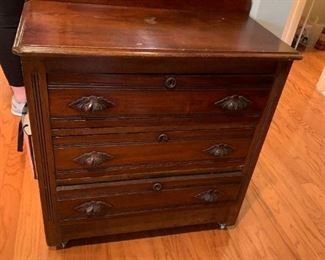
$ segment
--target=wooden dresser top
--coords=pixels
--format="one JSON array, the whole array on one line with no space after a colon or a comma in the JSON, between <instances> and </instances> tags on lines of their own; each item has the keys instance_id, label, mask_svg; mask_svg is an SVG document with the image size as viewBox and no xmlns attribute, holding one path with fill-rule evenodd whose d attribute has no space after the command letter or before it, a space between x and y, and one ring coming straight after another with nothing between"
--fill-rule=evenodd
<instances>
[{"instance_id":1,"label":"wooden dresser top","mask_svg":"<svg viewBox=\"0 0 325 260\"><path fill-rule=\"evenodd\" d=\"M225 11L221 12L213 11L171 9L115 6L58 2L33 1L26 2L17 38L13 49L16 54L23 56L29 55L58 56L66 55L73 56L148 56L155 57L159 56L182 57L242 57L300 59L301 55L261 26L252 19L244 12Z\"/></svg>"},{"instance_id":2,"label":"wooden dresser top","mask_svg":"<svg viewBox=\"0 0 325 260\"><path fill-rule=\"evenodd\" d=\"M232 11L239 11L243 13L249 13L251 6L251 0L50 0L53 1L62 2L85 3L93 4L110 5L116 6L137 7L159 8L172 9L180 9L185 10L191 9L198 10L196 9L207 10ZM31 0L34 1L50 1L48 0Z\"/></svg>"}]
</instances>

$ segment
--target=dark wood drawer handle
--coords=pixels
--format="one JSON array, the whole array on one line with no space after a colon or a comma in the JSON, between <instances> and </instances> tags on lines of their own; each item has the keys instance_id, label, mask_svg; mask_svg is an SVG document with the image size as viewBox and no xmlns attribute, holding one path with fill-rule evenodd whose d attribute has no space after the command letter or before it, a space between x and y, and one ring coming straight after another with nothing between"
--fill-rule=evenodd
<instances>
[{"instance_id":1,"label":"dark wood drawer handle","mask_svg":"<svg viewBox=\"0 0 325 260\"><path fill-rule=\"evenodd\" d=\"M223 157L228 155L235 150L229 145L227 144L217 144L205 150L203 151L205 151L212 155L216 157Z\"/></svg>"},{"instance_id":2,"label":"dark wood drawer handle","mask_svg":"<svg viewBox=\"0 0 325 260\"><path fill-rule=\"evenodd\" d=\"M161 143L165 143L169 141L169 138L167 134L160 134L157 139L157 141Z\"/></svg>"},{"instance_id":3,"label":"dark wood drawer handle","mask_svg":"<svg viewBox=\"0 0 325 260\"><path fill-rule=\"evenodd\" d=\"M73 159L73 161L80 164L81 165L92 167L98 166L109 160L113 158L112 156L106 153L93 151L89 153L85 153Z\"/></svg>"},{"instance_id":4,"label":"dark wood drawer handle","mask_svg":"<svg viewBox=\"0 0 325 260\"><path fill-rule=\"evenodd\" d=\"M87 96L89 97L82 97L76 100L69 104L69 107L82 112L98 112L103 111L116 105L113 102L108 100L103 97L91 96Z\"/></svg>"},{"instance_id":5,"label":"dark wood drawer handle","mask_svg":"<svg viewBox=\"0 0 325 260\"><path fill-rule=\"evenodd\" d=\"M218 201L222 195L223 194L214 189L212 189L207 191L206 191L199 194L195 196L198 199L204 202L211 203Z\"/></svg>"},{"instance_id":6,"label":"dark wood drawer handle","mask_svg":"<svg viewBox=\"0 0 325 260\"><path fill-rule=\"evenodd\" d=\"M176 87L177 83L177 82L176 78L172 77L168 77L165 81L165 87L168 89L174 89Z\"/></svg>"},{"instance_id":7,"label":"dark wood drawer handle","mask_svg":"<svg viewBox=\"0 0 325 260\"><path fill-rule=\"evenodd\" d=\"M106 214L108 209L112 207L112 205L102 201L90 201L81 204L75 207L75 211L76 210L80 212L84 215L88 217L95 216L101 216Z\"/></svg>"},{"instance_id":8,"label":"dark wood drawer handle","mask_svg":"<svg viewBox=\"0 0 325 260\"><path fill-rule=\"evenodd\" d=\"M231 96L229 96L221 100L215 102L214 104L221 107L223 109L229 111L241 111L248 107L248 106L251 102L250 100L243 96L235 95Z\"/></svg>"},{"instance_id":9,"label":"dark wood drawer handle","mask_svg":"<svg viewBox=\"0 0 325 260\"><path fill-rule=\"evenodd\" d=\"M157 183L153 184L153 190L157 192L161 191L162 189L163 188L161 183Z\"/></svg>"}]
</instances>

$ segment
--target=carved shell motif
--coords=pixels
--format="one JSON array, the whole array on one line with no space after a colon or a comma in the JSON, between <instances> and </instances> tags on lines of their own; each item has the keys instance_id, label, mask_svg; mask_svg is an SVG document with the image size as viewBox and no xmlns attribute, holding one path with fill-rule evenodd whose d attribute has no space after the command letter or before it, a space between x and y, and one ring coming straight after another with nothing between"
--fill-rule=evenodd
<instances>
[{"instance_id":1,"label":"carved shell motif","mask_svg":"<svg viewBox=\"0 0 325 260\"><path fill-rule=\"evenodd\" d=\"M107 202L99 201L90 201L81 204L75 207L75 211L76 210L80 212L84 215L89 216L100 216L105 215L108 209L112 207L112 205L105 203Z\"/></svg>"},{"instance_id":2,"label":"carved shell motif","mask_svg":"<svg viewBox=\"0 0 325 260\"><path fill-rule=\"evenodd\" d=\"M210 154L216 157L223 157L229 154L234 150L230 145L226 144L219 144L211 147L206 150L204 151L206 151Z\"/></svg>"},{"instance_id":3,"label":"carved shell motif","mask_svg":"<svg viewBox=\"0 0 325 260\"><path fill-rule=\"evenodd\" d=\"M239 111L243 110L248 107L248 105L252 102L246 98L247 97L236 95L232 95L234 96L229 96L223 99L216 102L215 101L215 105L217 105L224 109L224 110L233 111Z\"/></svg>"},{"instance_id":4,"label":"carved shell motif","mask_svg":"<svg viewBox=\"0 0 325 260\"><path fill-rule=\"evenodd\" d=\"M206 191L199 194L195 196L198 199L202 201L210 203L218 201L223 194L218 191L214 189L212 189L207 191Z\"/></svg>"},{"instance_id":5,"label":"carved shell motif","mask_svg":"<svg viewBox=\"0 0 325 260\"><path fill-rule=\"evenodd\" d=\"M76 100L69 104L69 107L82 112L96 112L103 111L111 107L112 107L116 105L112 102L108 100L103 97L91 96L87 96L89 97L82 97Z\"/></svg>"},{"instance_id":6,"label":"carved shell motif","mask_svg":"<svg viewBox=\"0 0 325 260\"><path fill-rule=\"evenodd\" d=\"M109 160L113 158L112 156L106 153L93 151L92 152L83 154L73 159L73 161L82 165L89 166L98 166Z\"/></svg>"}]
</instances>

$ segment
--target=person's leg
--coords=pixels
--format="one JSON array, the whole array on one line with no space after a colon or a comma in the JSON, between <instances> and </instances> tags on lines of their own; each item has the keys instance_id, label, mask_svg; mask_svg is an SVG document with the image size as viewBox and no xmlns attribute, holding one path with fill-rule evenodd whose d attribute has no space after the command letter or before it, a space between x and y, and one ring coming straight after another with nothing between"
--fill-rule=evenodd
<instances>
[{"instance_id":1,"label":"person's leg","mask_svg":"<svg viewBox=\"0 0 325 260\"><path fill-rule=\"evenodd\" d=\"M23 86L16 87L14 86L10 86L14 94L15 100L19 103L26 103L26 94L25 87Z\"/></svg>"},{"instance_id":2,"label":"person's leg","mask_svg":"<svg viewBox=\"0 0 325 260\"><path fill-rule=\"evenodd\" d=\"M0 60L3 71L8 82L11 86L19 87L23 85L23 80L21 67L20 58L12 53L12 48L14 41L16 33L17 28L0 28Z\"/></svg>"},{"instance_id":3,"label":"person's leg","mask_svg":"<svg viewBox=\"0 0 325 260\"><path fill-rule=\"evenodd\" d=\"M26 104L26 96L21 67L20 58L12 53L12 48L14 41L23 6L25 0L0 0L0 62L2 69L13 92L12 104L12 108L11 110L14 115L22 116L24 108ZM25 147L27 147L27 152L30 162L32 162L32 158L29 147L29 142L28 138L25 138L26 142ZM31 163L32 167L31 167L33 172L33 164Z\"/></svg>"},{"instance_id":4,"label":"person's leg","mask_svg":"<svg viewBox=\"0 0 325 260\"><path fill-rule=\"evenodd\" d=\"M17 115L21 115L22 110L26 102L26 97L21 67L20 58L12 53L12 48L14 41L19 21L23 6L24 0L1 0L0 3L0 63L9 84L13 92L12 106L12 110L13 114Z\"/></svg>"},{"instance_id":5,"label":"person's leg","mask_svg":"<svg viewBox=\"0 0 325 260\"><path fill-rule=\"evenodd\" d=\"M15 88L14 92L17 92L17 101L24 101L22 95L22 90L17 89L24 85L23 83L23 79L21 67L20 58L12 53L11 49L15 38L16 32L16 28L0 28L0 60L2 68L9 85Z\"/></svg>"},{"instance_id":6,"label":"person's leg","mask_svg":"<svg viewBox=\"0 0 325 260\"><path fill-rule=\"evenodd\" d=\"M12 104L12 108L11 110L14 115L21 116L23 108L26 102L26 97L22 73L20 60L18 56L14 55L11 51L13 43L15 38L16 30L15 28L0 28L0 60L3 72L13 92Z\"/></svg>"}]
</instances>

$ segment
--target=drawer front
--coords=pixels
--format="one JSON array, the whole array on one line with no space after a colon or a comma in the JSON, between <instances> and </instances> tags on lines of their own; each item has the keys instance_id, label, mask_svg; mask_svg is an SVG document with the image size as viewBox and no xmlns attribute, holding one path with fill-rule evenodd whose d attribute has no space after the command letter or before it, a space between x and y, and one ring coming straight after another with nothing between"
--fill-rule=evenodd
<instances>
[{"instance_id":1,"label":"drawer front","mask_svg":"<svg viewBox=\"0 0 325 260\"><path fill-rule=\"evenodd\" d=\"M100 129L105 128L109 129L126 128L131 126L135 128L147 128L151 127L164 128L172 126L176 129L184 128L191 129L199 127L202 129L220 128L218 127L228 125L232 127L240 128L248 126L256 127L260 118L259 114L249 115L242 113L236 117L235 113L213 114L209 114L173 115L157 115L150 117L141 115L137 116L101 117L71 117L51 118L52 134L55 135L66 135L64 133L69 133L69 135L75 135L81 131L85 132L91 129Z\"/></svg>"},{"instance_id":2,"label":"drawer front","mask_svg":"<svg viewBox=\"0 0 325 260\"><path fill-rule=\"evenodd\" d=\"M60 118L73 117L96 119L96 118L119 117L164 117L180 115L210 115L215 117L222 116L229 116L233 118L245 116L258 117L263 110L268 99L269 89L229 88L225 89L197 91L159 90L155 91L149 90L120 90L100 88L71 88L66 87L59 89L49 89L50 112L51 118Z\"/></svg>"},{"instance_id":3,"label":"drawer front","mask_svg":"<svg viewBox=\"0 0 325 260\"><path fill-rule=\"evenodd\" d=\"M164 230L162 235L166 235L166 229L170 229L173 234L176 228L188 226L194 226L204 224L210 224L209 229L214 229L217 227L216 223L225 223L229 225L233 225L235 216L233 212L237 212L238 210L236 204L232 205L227 203L227 205L220 205L216 208L213 203L210 207L207 205L202 205L205 207L199 207L173 208L161 211L157 210L125 215L118 215L110 217L101 218L83 219L72 221L60 221L60 229L63 240L68 240L87 237L102 236L157 230ZM202 225L197 229L202 231ZM189 231L186 227L183 231Z\"/></svg>"},{"instance_id":4,"label":"drawer front","mask_svg":"<svg viewBox=\"0 0 325 260\"><path fill-rule=\"evenodd\" d=\"M230 124L217 124L215 125L211 125L210 128L204 128L205 126L200 125L190 128L182 126L176 126L172 125L166 126L161 125L157 127L153 126L143 127L130 127L108 128L103 128L71 129L54 131L53 142L55 148L63 148L73 146L81 146L94 145L100 141L100 145L107 144L133 144L156 143L169 143L199 140L217 140L221 138L228 137L234 138L243 137L251 138L255 131L255 125L243 125L240 129Z\"/></svg>"},{"instance_id":5,"label":"drawer front","mask_svg":"<svg viewBox=\"0 0 325 260\"><path fill-rule=\"evenodd\" d=\"M245 160L251 142L251 138L229 138L221 137L216 140L201 140L178 142L161 142L142 144L112 144L63 147L54 148L55 161L56 165L56 170L61 172L66 170L79 169L95 170L98 169L122 167L141 165L152 165L168 164L180 162L195 162L199 161L222 162L234 161L233 165L237 165ZM157 137L163 139L166 137Z\"/></svg>"},{"instance_id":6,"label":"drawer front","mask_svg":"<svg viewBox=\"0 0 325 260\"><path fill-rule=\"evenodd\" d=\"M117 88L125 90L128 89L143 89L160 90L165 89L184 90L193 89L191 90L216 89L232 87L247 88L268 88L272 85L274 78L272 74L269 75L265 74L260 75L248 74L229 75L225 74L215 75L174 75L170 74L166 75L160 74L96 74L71 73L48 73L48 83L50 88L61 88L65 86L77 86L81 88L89 86L99 86L111 89Z\"/></svg>"},{"instance_id":7,"label":"drawer front","mask_svg":"<svg viewBox=\"0 0 325 260\"><path fill-rule=\"evenodd\" d=\"M187 177L156 178L144 180L107 183L88 185L64 186L58 188L58 207L60 219L65 221L70 220L93 219L100 217L107 217L119 215L123 215L155 210L163 210L173 208L180 208L198 206L214 206L221 202L236 201L241 185L241 180L240 173L233 173L231 177L214 175L202 175Z\"/></svg>"},{"instance_id":8,"label":"drawer front","mask_svg":"<svg viewBox=\"0 0 325 260\"><path fill-rule=\"evenodd\" d=\"M73 129L60 132L61 136L53 136L53 141L56 158L56 176L58 184L70 184L96 182L143 178L159 176L173 176L182 173L188 175L209 172L213 173L217 172L237 170L242 169L249 143L256 129L252 126L248 126L240 128L234 128L229 125L215 125L208 129L203 129L198 125L191 130L184 127L167 126L140 128L136 127L118 128L84 129L77 130ZM104 149L109 155L112 151L110 146L118 152L101 164L89 166L77 163L73 160L83 154ZM222 141L227 144L233 143L233 148L242 150L239 152L230 151L229 155L218 158L208 153L207 149ZM129 153L125 153L127 146L131 149Z\"/></svg>"}]
</instances>

